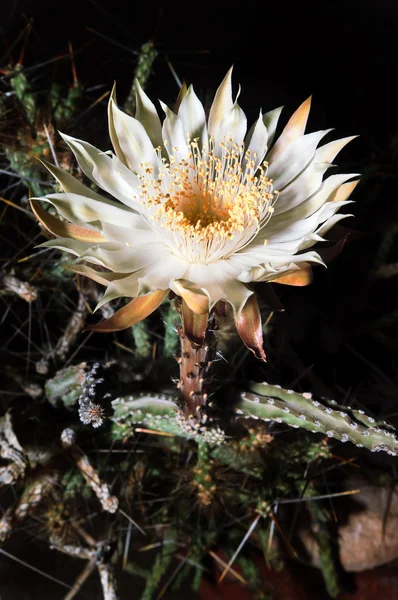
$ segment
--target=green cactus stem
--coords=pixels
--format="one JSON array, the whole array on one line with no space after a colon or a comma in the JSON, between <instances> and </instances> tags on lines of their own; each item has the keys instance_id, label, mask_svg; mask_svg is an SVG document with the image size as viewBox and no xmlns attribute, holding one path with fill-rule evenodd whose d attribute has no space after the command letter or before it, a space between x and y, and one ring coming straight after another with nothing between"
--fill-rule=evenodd
<instances>
[{"instance_id":1,"label":"green cactus stem","mask_svg":"<svg viewBox=\"0 0 398 600\"><path fill-rule=\"evenodd\" d=\"M48 400L52 405L57 406L60 402L68 409L74 408L81 393L81 389L86 372L86 363L81 363L57 371L54 377L46 381L45 386L45 393Z\"/></svg>"},{"instance_id":2,"label":"green cactus stem","mask_svg":"<svg viewBox=\"0 0 398 600\"><path fill-rule=\"evenodd\" d=\"M152 348L151 337L149 333L147 324L145 320L138 323L132 327L132 332L135 344L135 350L137 358L147 359L151 357L152 352Z\"/></svg>"},{"instance_id":3,"label":"green cactus stem","mask_svg":"<svg viewBox=\"0 0 398 600\"><path fill-rule=\"evenodd\" d=\"M153 42L149 41L141 46L133 82L130 92L124 106L125 110L135 115L136 103L136 97L135 99L137 81L144 90L152 69L152 66L156 58L158 53L154 46Z\"/></svg>"},{"instance_id":4,"label":"green cactus stem","mask_svg":"<svg viewBox=\"0 0 398 600\"><path fill-rule=\"evenodd\" d=\"M14 91L17 98L23 106L25 111L28 122L32 125L34 124L36 113L36 102L31 85L23 71L22 65L16 65L12 73L12 77L10 79L10 84Z\"/></svg>"},{"instance_id":5,"label":"green cactus stem","mask_svg":"<svg viewBox=\"0 0 398 600\"><path fill-rule=\"evenodd\" d=\"M398 455L398 440L392 427L385 422L376 422L374 418L366 415L363 411L341 406L332 400L315 401L309 393L301 394L265 383L257 383L250 386L250 391L241 393L240 398L235 406L235 413L243 417L283 423L296 428L302 428L315 433L319 432L343 442L349 441L359 447L363 447L375 452L382 451L394 456Z\"/></svg>"},{"instance_id":6,"label":"green cactus stem","mask_svg":"<svg viewBox=\"0 0 398 600\"><path fill-rule=\"evenodd\" d=\"M165 325L163 356L168 357L176 353L178 348L179 340L177 326L179 320L179 316L177 311L173 302L167 301L162 306L163 310L162 313Z\"/></svg>"},{"instance_id":7,"label":"green cactus stem","mask_svg":"<svg viewBox=\"0 0 398 600\"><path fill-rule=\"evenodd\" d=\"M207 428L205 424L194 419L185 419L178 408L177 401L177 396L169 395L159 395L147 393L136 396L132 395L122 398L117 398L111 403L115 412L112 418L114 424L112 430L115 439L124 439L130 437L136 425L143 425L149 429L166 434L174 435L218 445L224 443L224 433L218 428Z\"/></svg>"},{"instance_id":8,"label":"green cactus stem","mask_svg":"<svg viewBox=\"0 0 398 600\"><path fill-rule=\"evenodd\" d=\"M83 87L76 81L69 89L65 95L62 87L57 84L53 84L49 93L49 97L54 119L57 123L66 122L72 118L78 109L83 99Z\"/></svg>"}]
</instances>

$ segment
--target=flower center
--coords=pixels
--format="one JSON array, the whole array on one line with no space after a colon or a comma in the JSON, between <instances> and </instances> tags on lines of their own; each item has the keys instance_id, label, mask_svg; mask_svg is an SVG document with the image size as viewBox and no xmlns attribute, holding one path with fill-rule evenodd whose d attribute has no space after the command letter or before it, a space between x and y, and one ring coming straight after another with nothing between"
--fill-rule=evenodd
<instances>
[{"instance_id":1,"label":"flower center","mask_svg":"<svg viewBox=\"0 0 398 600\"><path fill-rule=\"evenodd\" d=\"M217 148L212 140L201 151L196 140L188 141L188 157L176 160L178 149L174 147L169 162L160 156L160 149L156 149L160 166L156 179L153 174L154 168L148 164L141 165L141 199L144 214L153 228L159 233L173 252L193 263L199 262L206 264L228 257L245 247L271 217L277 193L272 191L272 181L266 177L266 162L257 167L256 154L244 150L244 145L234 144L231 139L221 142Z\"/></svg>"}]
</instances>

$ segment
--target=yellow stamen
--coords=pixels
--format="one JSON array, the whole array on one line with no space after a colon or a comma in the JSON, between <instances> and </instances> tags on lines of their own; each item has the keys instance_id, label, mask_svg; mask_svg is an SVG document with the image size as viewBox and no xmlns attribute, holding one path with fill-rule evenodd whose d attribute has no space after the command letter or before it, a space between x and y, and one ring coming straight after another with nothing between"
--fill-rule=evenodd
<instances>
[{"instance_id":1,"label":"yellow stamen","mask_svg":"<svg viewBox=\"0 0 398 600\"><path fill-rule=\"evenodd\" d=\"M156 149L159 160L159 172L156 179L152 176L152 171L148 163L140 165L141 197L143 212L149 220L150 225L162 235L171 250L193 263L198 262L207 264L225 258L245 247L269 220L274 212L273 205L277 196L272 191L272 181L266 176L267 164L257 165L256 156L249 150L245 152L243 144L238 145L229 138L216 146L211 138L207 146L200 151L197 138L188 142L189 151L186 159L178 160L172 154L167 162L160 154L160 149Z\"/></svg>"}]
</instances>

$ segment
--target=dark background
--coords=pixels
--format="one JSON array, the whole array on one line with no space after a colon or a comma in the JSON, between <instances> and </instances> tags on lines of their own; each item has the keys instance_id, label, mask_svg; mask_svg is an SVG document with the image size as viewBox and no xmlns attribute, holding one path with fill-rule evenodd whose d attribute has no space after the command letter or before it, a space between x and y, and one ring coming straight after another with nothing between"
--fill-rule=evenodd
<instances>
[{"instance_id":1,"label":"dark background","mask_svg":"<svg viewBox=\"0 0 398 600\"><path fill-rule=\"evenodd\" d=\"M324 118L341 132L358 132L365 138L360 144L378 144L389 132L397 130L396 96L398 5L386 0L303 2L200 3L112 2L101 0L75 2L55 2L51 0L3 0L0 5L0 32L10 46L22 28L25 19L34 18L34 31L25 53L25 63L41 61L65 52L70 39L76 52L84 46L77 60L78 73L82 80L91 84L102 82L109 86L114 79L125 86L134 73L134 51L151 38L164 58L156 63L150 89L166 98L174 96L173 82L163 54L171 60L180 78L195 83L196 87L213 90L231 63L235 64L235 81L243 83L242 105L256 115L258 101L266 109L282 104L294 106L312 92L315 96L315 113L318 119ZM113 44L88 31L87 26L114 40Z\"/></svg>"}]
</instances>

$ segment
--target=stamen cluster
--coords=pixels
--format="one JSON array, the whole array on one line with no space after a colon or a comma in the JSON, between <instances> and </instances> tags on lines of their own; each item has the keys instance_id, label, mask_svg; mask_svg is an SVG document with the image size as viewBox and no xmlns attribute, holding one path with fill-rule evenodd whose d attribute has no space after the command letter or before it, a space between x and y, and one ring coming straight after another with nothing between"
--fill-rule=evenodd
<instances>
[{"instance_id":1,"label":"stamen cluster","mask_svg":"<svg viewBox=\"0 0 398 600\"><path fill-rule=\"evenodd\" d=\"M244 144L238 145L229 138L216 146L211 138L208 145L200 149L197 139L187 141L188 153L186 158L177 160L178 148L174 148L169 162L160 156L161 150L156 148L161 166L155 178L153 166L148 163L141 164L140 189L142 212L150 224L163 238L170 248L192 263L199 262L206 264L225 258L245 247L270 219L278 193L272 191L272 181L267 176L267 163L257 166L257 156L249 150L245 151Z\"/></svg>"}]
</instances>

